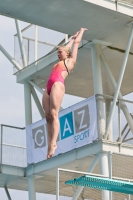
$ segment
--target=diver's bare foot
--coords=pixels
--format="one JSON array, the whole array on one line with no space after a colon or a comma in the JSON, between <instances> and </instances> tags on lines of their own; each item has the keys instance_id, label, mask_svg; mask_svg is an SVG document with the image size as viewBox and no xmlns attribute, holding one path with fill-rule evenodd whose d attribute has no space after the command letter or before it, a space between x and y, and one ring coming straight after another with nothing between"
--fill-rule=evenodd
<instances>
[{"instance_id":1,"label":"diver's bare foot","mask_svg":"<svg viewBox=\"0 0 133 200\"><path fill-rule=\"evenodd\" d=\"M52 157L53 156L55 151L57 147L57 145L56 144L53 144L49 145L48 149L48 153L47 157L48 159Z\"/></svg>"},{"instance_id":2,"label":"diver's bare foot","mask_svg":"<svg viewBox=\"0 0 133 200\"><path fill-rule=\"evenodd\" d=\"M50 144L48 144L47 153L47 157L50 149Z\"/></svg>"}]
</instances>

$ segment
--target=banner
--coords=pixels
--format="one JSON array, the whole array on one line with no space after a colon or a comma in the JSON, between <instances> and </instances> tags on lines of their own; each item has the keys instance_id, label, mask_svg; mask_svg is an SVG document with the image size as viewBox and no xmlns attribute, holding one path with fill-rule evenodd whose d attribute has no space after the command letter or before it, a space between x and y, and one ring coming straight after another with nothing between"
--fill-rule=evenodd
<instances>
[{"instance_id":1,"label":"banner","mask_svg":"<svg viewBox=\"0 0 133 200\"><path fill-rule=\"evenodd\" d=\"M98 138L97 129L97 118L96 103L95 96L92 97L59 112L59 115L60 129L57 141L57 148L54 156L58 155L82 146L90 143ZM26 127L27 143L27 158L28 164L40 162L41 161L47 159L47 151L48 139L47 126L46 119L43 119Z\"/></svg>"}]
</instances>

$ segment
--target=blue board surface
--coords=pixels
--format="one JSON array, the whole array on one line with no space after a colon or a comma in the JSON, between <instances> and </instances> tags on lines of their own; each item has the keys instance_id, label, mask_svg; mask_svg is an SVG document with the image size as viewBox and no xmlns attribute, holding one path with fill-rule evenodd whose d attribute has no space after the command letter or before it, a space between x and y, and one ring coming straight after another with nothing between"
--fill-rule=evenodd
<instances>
[{"instance_id":1,"label":"blue board surface","mask_svg":"<svg viewBox=\"0 0 133 200\"><path fill-rule=\"evenodd\" d=\"M122 193L129 194L133 194L133 183L126 182L124 181L120 181L112 179L98 177L85 175L86 176L80 176L82 177L75 178L71 180L66 181L65 184L71 185L80 186L91 188L102 190L106 190Z\"/></svg>"}]
</instances>

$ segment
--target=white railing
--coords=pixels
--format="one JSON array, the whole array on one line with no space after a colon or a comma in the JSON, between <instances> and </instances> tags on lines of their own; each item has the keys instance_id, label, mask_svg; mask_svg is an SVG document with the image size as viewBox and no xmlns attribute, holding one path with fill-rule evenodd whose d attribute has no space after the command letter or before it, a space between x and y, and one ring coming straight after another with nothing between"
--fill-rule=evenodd
<instances>
[{"instance_id":1,"label":"white railing","mask_svg":"<svg viewBox=\"0 0 133 200\"><path fill-rule=\"evenodd\" d=\"M27 26L25 29L21 30L22 38L22 42L24 47L24 51L27 63L27 65L29 65L42 57L43 57L56 50L59 46L68 42L68 38L71 37L63 33L58 32L51 30L38 26L38 27L34 25L30 24L32 25ZM21 67L23 67L22 57L21 54L19 45L18 36L16 33L14 36L14 57ZM14 73L17 71L14 67Z\"/></svg>"},{"instance_id":2,"label":"white railing","mask_svg":"<svg viewBox=\"0 0 133 200\"><path fill-rule=\"evenodd\" d=\"M0 127L0 162L1 166L2 164L14 166L21 167L26 167L27 165L26 145L26 135L25 128L22 128L11 126L1 124Z\"/></svg>"},{"instance_id":3,"label":"white railing","mask_svg":"<svg viewBox=\"0 0 133 200\"><path fill-rule=\"evenodd\" d=\"M119 2L124 2L122 3L128 4L133 6L133 0L119 0Z\"/></svg>"}]
</instances>

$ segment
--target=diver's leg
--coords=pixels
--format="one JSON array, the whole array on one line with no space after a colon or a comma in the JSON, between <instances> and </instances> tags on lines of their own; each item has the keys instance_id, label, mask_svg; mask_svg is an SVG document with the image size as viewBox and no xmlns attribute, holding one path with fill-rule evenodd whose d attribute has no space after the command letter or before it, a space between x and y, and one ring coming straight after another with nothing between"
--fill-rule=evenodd
<instances>
[{"instance_id":1,"label":"diver's leg","mask_svg":"<svg viewBox=\"0 0 133 200\"><path fill-rule=\"evenodd\" d=\"M65 88L63 83L59 82L55 82L53 86L52 87L50 95L50 111L52 127L52 134L50 148L48 158L52 157L54 154L54 152L57 146L56 147L56 142L59 132L59 123L58 114L62 101L65 91Z\"/></svg>"},{"instance_id":2,"label":"diver's leg","mask_svg":"<svg viewBox=\"0 0 133 200\"><path fill-rule=\"evenodd\" d=\"M48 95L46 90L45 90L42 100L43 110L44 108L45 114L45 115L47 123L48 137L48 150L49 152L49 147L51 142L52 134L52 126L51 122L50 107L50 96Z\"/></svg>"}]
</instances>

